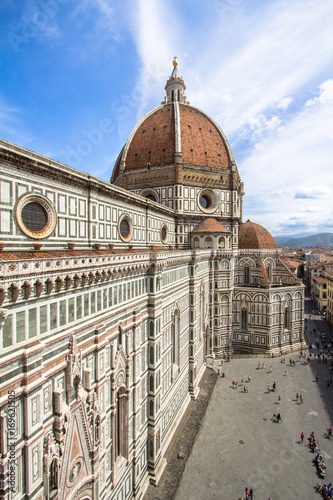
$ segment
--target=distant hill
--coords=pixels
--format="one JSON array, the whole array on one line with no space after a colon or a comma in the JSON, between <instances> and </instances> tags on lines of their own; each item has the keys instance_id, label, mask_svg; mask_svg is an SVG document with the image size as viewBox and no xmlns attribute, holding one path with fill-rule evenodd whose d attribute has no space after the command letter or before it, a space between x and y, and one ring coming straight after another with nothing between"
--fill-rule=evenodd
<instances>
[{"instance_id":1,"label":"distant hill","mask_svg":"<svg viewBox=\"0 0 333 500\"><path fill-rule=\"evenodd\" d=\"M274 237L275 240L278 247L333 247L333 233L322 233L318 234L304 236L299 235L291 236L278 236Z\"/></svg>"}]
</instances>

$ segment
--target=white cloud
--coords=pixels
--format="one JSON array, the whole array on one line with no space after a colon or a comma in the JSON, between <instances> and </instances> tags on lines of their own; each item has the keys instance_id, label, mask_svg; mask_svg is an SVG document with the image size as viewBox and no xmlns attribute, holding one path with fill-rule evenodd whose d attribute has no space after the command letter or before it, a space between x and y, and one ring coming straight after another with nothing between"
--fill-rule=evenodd
<instances>
[{"instance_id":1,"label":"white cloud","mask_svg":"<svg viewBox=\"0 0 333 500\"><path fill-rule=\"evenodd\" d=\"M330 194L330 190L327 186L319 185L307 185L309 186L304 186L296 187L296 192L294 193L294 197L300 199L304 199L309 198L316 199L324 196Z\"/></svg>"},{"instance_id":2,"label":"white cloud","mask_svg":"<svg viewBox=\"0 0 333 500\"><path fill-rule=\"evenodd\" d=\"M292 102L293 102L293 98L289 97L285 97L277 104L277 108L280 109L287 110L287 109Z\"/></svg>"},{"instance_id":3,"label":"white cloud","mask_svg":"<svg viewBox=\"0 0 333 500\"><path fill-rule=\"evenodd\" d=\"M142 97L138 112L138 120L149 109L151 105L154 107L160 103L164 96L164 88L167 77L172 71L172 63L173 56L178 55L174 53L173 46L176 45L176 41L181 32L177 32L177 23L172 12L167 7L163 0L159 1L158 3L153 0L138 0L135 6L131 12L132 16L130 26L137 45L137 50L142 63L142 66L137 84L140 90Z\"/></svg>"},{"instance_id":4,"label":"white cloud","mask_svg":"<svg viewBox=\"0 0 333 500\"><path fill-rule=\"evenodd\" d=\"M310 213L319 212L323 209L322 208L318 206L314 206L308 205L310 206L301 207L301 209L299 209L303 212L307 212Z\"/></svg>"},{"instance_id":5,"label":"white cloud","mask_svg":"<svg viewBox=\"0 0 333 500\"><path fill-rule=\"evenodd\" d=\"M328 191L320 188L332 184L333 143L332 139L333 121L330 105L333 93L332 79L323 82L330 69L333 56L333 32L330 21L333 16L333 3L325 0L277 0L255 4L251 12L247 3L241 2L226 11L216 11L216 2L208 3L195 37L191 25L175 1L155 3L151 0L138 0L131 27L142 63L139 80L144 96L138 115L140 117L163 99L163 88L171 70L171 58L177 54L187 89L186 93L192 105L204 110L219 122L227 137L242 159L238 166L245 185L244 218L249 216L272 231L281 229L281 220L294 224L291 214L299 213L299 223L305 224L313 212L312 225L317 220L324 224L324 211L328 220L331 205ZM307 197L320 199L320 211L316 212L310 208L303 210L301 205ZM321 106L304 106L309 94L318 85L319 89L312 102Z\"/></svg>"},{"instance_id":6,"label":"white cloud","mask_svg":"<svg viewBox=\"0 0 333 500\"><path fill-rule=\"evenodd\" d=\"M321 84L319 90L319 95L313 99L307 101L305 105L311 105L319 103L319 104L324 105L333 105L333 79L329 79Z\"/></svg>"},{"instance_id":7,"label":"white cloud","mask_svg":"<svg viewBox=\"0 0 333 500\"><path fill-rule=\"evenodd\" d=\"M245 190L251 197L248 202L244 197L244 217L252 216L252 198L255 194L262 202L262 209L260 214L255 206L255 211L258 221L274 232L282 230L281 221L284 217L295 225L295 214L299 214L300 221L316 230L316 223L325 225L325 220L333 216L333 206L331 200L333 144L330 134L333 127L333 116L330 105L326 102L320 106L306 106L273 134L261 140L260 147L255 149L252 154L243 162L239 166L240 173L245 185ZM304 210L304 203L306 199L320 199L319 210L310 209ZM310 212L317 214L310 219ZM286 231L286 221L283 226L283 231Z\"/></svg>"}]
</instances>

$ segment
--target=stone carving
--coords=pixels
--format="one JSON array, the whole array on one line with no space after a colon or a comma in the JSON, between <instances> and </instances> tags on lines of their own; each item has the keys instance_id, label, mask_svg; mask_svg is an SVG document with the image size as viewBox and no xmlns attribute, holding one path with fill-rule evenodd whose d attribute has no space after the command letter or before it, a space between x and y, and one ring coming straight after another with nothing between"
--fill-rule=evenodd
<instances>
[{"instance_id":1,"label":"stone carving","mask_svg":"<svg viewBox=\"0 0 333 500\"><path fill-rule=\"evenodd\" d=\"M59 445L56 443L52 433L48 432L44 437L43 460L44 486L44 495L47 500L50 496L51 492L58 489L59 479L59 472L60 468L59 461Z\"/></svg>"},{"instance_id":2,"label":"stone carving","mask_svg":"<svg viewBox=\"0 0 333 500\"><path fill-rule=\"evenodd\" d=\"M70 341L69 348L70 352L67 356L66 379L66 385L67 399L69 403L69 393L74 386L77 401L79 398L80 400L79 389L82 383L82 353L77 349L76 339L75 335L72 335Z\"/></svg>"},{"instance_id":3,"label":"stone carving","mask_svg":"<svg viewBox=\"0 0 333 500\"><path fill-rule=\"evenodd\" d=\"M101 435L101 416L102 416L99 405L97 395L94 391L92 394L88 396L86 405L87 417L89 425L92 438L93 448L95 449L98 445L100 441Z\"/></svg>"},{"instance_id":4,"label":"stone carving","mask_svg":"<svg viewBox=\"0 0 333 500\"><path fill-rule=\"evenodd\" d=\"M8 314L8 310L6 309L0 309L0 327L1 329L3 325L6 318L7 318Z\"/></svg>"}]
</instances>

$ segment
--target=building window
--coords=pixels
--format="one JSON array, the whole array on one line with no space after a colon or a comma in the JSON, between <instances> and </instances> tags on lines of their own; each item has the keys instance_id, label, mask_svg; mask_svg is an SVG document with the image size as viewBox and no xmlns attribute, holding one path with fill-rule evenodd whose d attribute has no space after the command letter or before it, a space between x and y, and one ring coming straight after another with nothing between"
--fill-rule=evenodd
<instances>
[{"instance_id":1,"label":"building window","mask_svg":"<svg viewBox=\"0 0 333 500\"><path fill-rule=\"evenodd\" d=\"M202 211L206 213L210 213L214 212L217 208L218 204L218 197L216 193L212 190L210 189L204 189L199 193L198 198L198 203L199 207Z\"/></svg>"},{"instance_id":2,"label":"building window","mask_svg":"<svg viewBox=\"0 0 333 500\"><path fill-rule=\"evenodd\" d=\"M245 266L243 270L243 283L246 285L250 284L250 268L249 266Z\"/></svg>"},{"instance_id":3,"label":"building window","mask_svg":"<svg viewBox=\"0 0 333 500\"><path fill-rule=\"evenodd\" d=\"M55 210L48 199L40 195L33 194L29 194L22 197L17 204L16 213L16 219L19 227L24 234L32 238L36 238L38 239L48 237L54 230L57 219Z\"/></svg>"},{"instance_id":4,"label":"building window","mask_svg":"<svg viewBox=\"0 0 333 500\"><path fill-rule=\"evenodd\" d=\"M127 242L131 240L133 235L133 225L132 221L130 217L126 215L123 215L119 220L118 224L118 228L119 234L121 238L124 242Z\"/></svg>"},{"instance_id":5,"label":"building window","mask_svg":"<svg viewBox=\"0 0 333 500\"><path fill-rule=\"evenodd\" d=\"M205 249L209 249L213 248L213 239L210 237L206 237L204 243L204 247Z\"/></svg>"},{"instance_id":6,"label":"building window","mask_svg":"<svg viewBox=\"0 0 333 500\"><path fill-rule=\"evenodd\" d=\"M179 311L180 310L176 309L173 316L172 327L172 363L176 365L179 365L179 352L180 330L180 316Z\"/></svg>"},{"instance_id":7,"label":"building window","mask_svg":"<svg viewBox=\"0 0 333 500\"><path fill-rule=\"evenodd\" d=\"M163 225L161 229L161 239L163 243L166 243L168 240L168 229L166 225Z\"/></svg>"},{"instance_id":8,"label":"building window","mask_svg":"<svg viewBox=\"0 0 333 500\"><path fill-rule=\"evenodd\" d=\"M266 269L267 276L270 281L271 279L271 267L269 264Z\"/></svg>"},{"instance_id":9,"label":"building window","mask_svg":"<svg viewBox=\"0 0 333 500\"><path fill-rule=\"evenodd\" d=\"M290 310L288 306L284 311L284 328L290 330Z\"/></svg>"},{"instance_id":10,"label":"building window","mask_svg":"<svg viewBox=\"0 0 333 500\"><path fill-rule=\"evenodd\" d=\"M248 312L247 310L243 308L241 311L241 329L243 330L247 330L248 324Z\"/></svg>"},{"instance_id":11,"label":"building window","mask_svg":"<svg viewBox=\"0 0 333 500\"><path fill-rule=\"evenodd\" d=\"M126 394L125 388L121 387L118 391L116 397L116 404L115 427L115 452L116 458L121 457L127 458L127 438L128 422L127 424L128 416L128 398Z\"/></svg>"}]
</instances>

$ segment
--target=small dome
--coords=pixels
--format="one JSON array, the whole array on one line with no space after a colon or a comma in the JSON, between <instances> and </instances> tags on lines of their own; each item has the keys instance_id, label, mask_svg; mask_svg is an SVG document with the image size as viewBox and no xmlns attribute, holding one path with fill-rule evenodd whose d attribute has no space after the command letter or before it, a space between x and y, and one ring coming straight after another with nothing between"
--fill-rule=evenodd
<instances>
[{"instance_id":1,"label":"small dome","mask_svg":"<svg viewBox=\"0 0 333 500\"><path fill-rule=\"evenodd\" d=\"M254 223L249 220L241 225L239 231L239 249L264 249L262 250L276 249L277 247L276 243L272 235L263 226Z\"/></svg>"},{"instance_id":2,"label":"small dome","mask_svg":"<svg viewBox=\"0 0 333 500\"><path fill-rule=\"evenodd\" d=\"M216 233L231 233L231 231L229 230L214 218L207 218L193 229L192 232L193 233L213 232Z\"/></svg>"}]
</instances>

